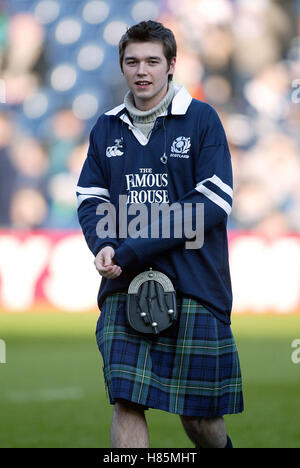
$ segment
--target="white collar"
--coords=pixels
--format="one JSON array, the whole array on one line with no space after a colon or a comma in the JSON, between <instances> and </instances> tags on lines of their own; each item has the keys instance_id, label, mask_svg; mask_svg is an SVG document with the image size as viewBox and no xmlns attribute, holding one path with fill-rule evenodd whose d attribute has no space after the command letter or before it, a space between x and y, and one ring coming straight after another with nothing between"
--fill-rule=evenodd
<instances>
[{"instance_id":1,"label":"white collar","mask_svg":"<svg viewBox=\"0 0 300 468\"><path fill-rule=\"evenodd\" d=\"M172 101L171 112L172 115L185 115L192 101L192 97L183 85L179 86L174 86L176 93ZM122 104L105 113L105 115L113 115L115 116L125 109L125 105ZM122 118L123 112L119 117Z\"/></svg>"},{"instance_id":2,"label":"white collar","mask_svg":"<svg viewBox=\"0 0 300 468\"><path fill-rule=\"evenodd\" d=\"M192 97L190 94L183 85L179 86L175 86L176 95L174 97L172 103L171 114L174 115L185 115L192 101Z\"/></svg>"},{"instance_id":3,"label":"white collar","mask_svg":"<svg viewBox=\"0 0 300 468\"><path fill-rule=\"evenodd\" d=\"M171 107L170 114L175 115L185 115L192 101L192 97L183 85L179 86L175 86L176 95L173 98ZM141 145L145 146L149 141L150 135L148 139L138 128L133 125L125 111L125 104L122 104L105 113L105 115L109 115L118 116L123 122L127 124L129 128L132 132ZM159 117L167 115L167 111L164 111Z\"/></svg>"}]
</instances>

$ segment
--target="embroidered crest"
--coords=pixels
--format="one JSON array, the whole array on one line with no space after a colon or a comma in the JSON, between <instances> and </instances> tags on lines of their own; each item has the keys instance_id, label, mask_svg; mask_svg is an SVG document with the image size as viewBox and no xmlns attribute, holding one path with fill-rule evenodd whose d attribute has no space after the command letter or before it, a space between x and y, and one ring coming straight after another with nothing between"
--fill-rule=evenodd
<instances>
[{"instance_id":1,"label":"embroidered crest","mask_svg":"<svg viewBox=\"0 0 300 468\"><path fill-rule=\"evenodd\" d=\"M171 148L171 153L180 154L187 154L189 150L191 147L190 137L184 137L183 136L176 138L173 142Z\"/></svg>"}]
</instances>

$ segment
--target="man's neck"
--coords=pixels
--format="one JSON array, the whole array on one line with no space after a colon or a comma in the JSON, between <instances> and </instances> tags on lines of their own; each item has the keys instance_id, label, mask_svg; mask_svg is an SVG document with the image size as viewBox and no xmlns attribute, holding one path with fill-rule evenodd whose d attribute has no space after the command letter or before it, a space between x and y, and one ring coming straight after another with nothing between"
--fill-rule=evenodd
<instances>
[{"instance_id":1,"label":"man's neck","mask_svg":"<svg viewBox=\"0 0 300 468\"><path fill-rule=\"evenodd\" d=\"M158 101L156 105L149 107L149 109L142 109L136 106L136 101L132 92L130 90L126 95L124 101L126 107L130 114L134 117L145 117L149 116L153 114L157 114L161 113L167 109L173 98L175 94L175 89L173 83L170 83L166 93L163 98Z\"/></svg>"},{"instance_id":2,"label":"man's neck","mask_svg":"<svg viewBox=\"0 0 300 468\"><path fill-rule=\"evenodd\" d=\"M154 107L148 110L144 111L136 108L134 98L133 100L133 95L130 90L126 95L124 101L125 106L131 117L135 125L147 136L150 134L153 127L155 121L158 116L166 112L176 93L174 86L171 82L168 91L162 100Z\"/></svg>"}]
</instances>

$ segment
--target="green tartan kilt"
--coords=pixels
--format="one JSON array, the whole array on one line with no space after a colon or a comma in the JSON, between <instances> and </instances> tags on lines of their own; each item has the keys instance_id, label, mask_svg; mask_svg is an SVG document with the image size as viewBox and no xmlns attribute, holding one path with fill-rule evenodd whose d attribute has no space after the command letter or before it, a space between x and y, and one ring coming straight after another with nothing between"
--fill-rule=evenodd
<instances>
[{"instance_id":1,"label":"green tartan kilt","mask_svg":"<svg viewBox=\"0 0 300 468\"><path fill-rule=\"evenodd\" d=\"M110 403L114 404L118 397L142 405L145 409L152 408L186 416L213 417L243 412L242 380L238 353L230 325L223 323L197 301L186 297L177 298L179 317L177 323L157 337L148 337L140 335L129 326L126 316L126 293L116 293L106 298L102 306L96 329L96 340L103 359L104 378L108 391Z\"/></svg>"}]
</instances>

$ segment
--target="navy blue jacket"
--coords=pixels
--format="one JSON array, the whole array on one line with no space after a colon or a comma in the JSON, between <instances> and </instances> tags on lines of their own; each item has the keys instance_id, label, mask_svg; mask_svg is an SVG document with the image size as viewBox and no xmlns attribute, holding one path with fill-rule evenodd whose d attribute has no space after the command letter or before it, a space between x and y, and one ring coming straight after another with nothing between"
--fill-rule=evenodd
<instances>
[{"instance_id":1,"label":"navy blue jacket","mask_svg":"<svg viewBox=\"0 0 300 468\"><path fill-rule=\"evenodd\" d=\"M232 171L230 154L224 130L216 111L206 103L193 99L184 87L179 87L167 111L156 119L155 125L148 139L133 124L123 104L101 115L91 132L88 154L79 179L77 190L79 220L88 246L95 256L104 246L109 245L115 249L115 261L124 270L119 278L111 280L102 279L97 302L100 308L107 294L119 291L126 292L129 284L133 277L150 266L168 275L179 293L198 300L218 318L229 324L232 305L232 293L228 258L227 219L232 207ZM176 202L179 208L189 206L193 224L195 228L197 204L204 204L204 242L200 248L187 249L188 234L179 237L172 228L169 236L163 237L161 233L155 237L151 236L151 227L162 228L162 218L149 218L146 226L140 226L140 237L134 238L124 234L124 225L119 221L125 212L124 205L120 205L119 195L123 195L127 209L137 203L144 203L149 209L153 203L170 206ZM107 213L96 211L104 203L109 203L115 208L116 215L112 223L107 224L108 231L105 238L103 225L97 223L101 220L108 219ZM137 218L131 212L125 224Z\"/></svg>"}]
</instances>

